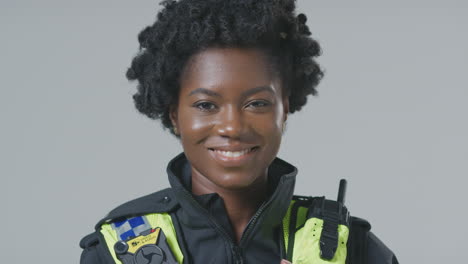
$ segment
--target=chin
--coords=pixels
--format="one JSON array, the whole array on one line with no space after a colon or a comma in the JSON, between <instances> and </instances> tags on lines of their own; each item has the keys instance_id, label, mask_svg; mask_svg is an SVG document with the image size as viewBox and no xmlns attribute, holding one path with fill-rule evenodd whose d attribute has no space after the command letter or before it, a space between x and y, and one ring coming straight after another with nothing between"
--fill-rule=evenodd
<instances>
[{"instance_id":1,"label":"chin","mask_svg":"<svg viewBox=\"0 0 468 264\"><path fill-rule=\"evenodd\" d=\"M238 191L241 190L249 189L255 186L261 182L263 182L261 178L262 176L255 178L254 179L251 175L239 174L226 174L225 172L223 177L219 178L213 179L213 177L211 181L221 188L228 190ZM222 175L223 173L221 173L217 175Z\"/></svg>"}]
</instances>

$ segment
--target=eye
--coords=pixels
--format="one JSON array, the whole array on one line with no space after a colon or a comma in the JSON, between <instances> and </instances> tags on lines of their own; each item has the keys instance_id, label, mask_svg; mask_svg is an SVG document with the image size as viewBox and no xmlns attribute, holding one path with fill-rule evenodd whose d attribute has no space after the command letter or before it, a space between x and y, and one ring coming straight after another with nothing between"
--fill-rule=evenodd
<instances>
[{"instance_id":1,"label":"eye","mask_svg":"<svg viewBox=\"0 0 468 264\"><path fill-rule=\"evenodd\" d=\"M212 111L217 109L216 105L210 102L203 101L201 102L197 102L192 106L197 108L201 111L207 112Z\"/></svg>"},{"instance_id":2,"label":"eye","mask_svg":"<svg viewBox=\"0 0 468 264\"><path fill-rule=\"evenodd\" d=\"M256 100L249 102L247 105L247 107L252 108L262 108L270 106L271 104L270 102L263 100Z\"/></svg>"}]
</instances>

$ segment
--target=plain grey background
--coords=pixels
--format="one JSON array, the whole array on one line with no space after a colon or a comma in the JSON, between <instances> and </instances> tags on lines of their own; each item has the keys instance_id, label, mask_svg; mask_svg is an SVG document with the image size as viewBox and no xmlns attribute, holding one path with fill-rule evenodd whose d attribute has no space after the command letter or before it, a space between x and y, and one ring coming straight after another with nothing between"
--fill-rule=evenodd
<instances>
[{"instance_id":1,"label":"plain grey background","mask_svg":"<svg viewBox=\"0 0 468 264\"><path fill-rule=\"evenodd\" d=\"M466 255L467 219L466 195L468 148L468 5L466 1L412 1L404 0L382 1L317 1L301 0L298 9L307 14L309 27L324 49L320 61L327 73L319 87L320 97L311 99L303 111L289 117L287 130L279 156L299 167L296 194L336 196L339 178L345 177L349 181L347 204L352 213L371 220L374 232L398 255L401 263L461 263ZM160 124L136 113L131 98L136 86L125 79L124 74L138 47L136 36L142 28L153 22L159 6L155 0L2 1L0 5L0 110L1 240L2 263L78 263L81 251L78 246L79 239L93 230L94 224L112 208L123 202L168 186L165 170L167 162L182 150L176 139L162 130Z\"/></svg>"}]
</instances>

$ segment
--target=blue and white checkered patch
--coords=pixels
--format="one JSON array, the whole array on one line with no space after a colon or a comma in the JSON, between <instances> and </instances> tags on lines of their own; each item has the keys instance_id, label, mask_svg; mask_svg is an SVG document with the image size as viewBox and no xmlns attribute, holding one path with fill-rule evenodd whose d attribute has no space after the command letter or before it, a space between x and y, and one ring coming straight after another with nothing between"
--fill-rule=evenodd
<instances>
[{"instance_id":1,"label":"blue and white checkered patch","mask_svg":"<svg viewBox=\"0 0 468 264\"><path fill-rule=\"evenodd\" d=\"M117 233L117 234L121 240L126 240L129 238L138 236L142 232L147 230L151 228L151 227L145 216L136 216L138 217L129 218L122 221L112 223L112 227Z\"/></svg>"}]
</instances>

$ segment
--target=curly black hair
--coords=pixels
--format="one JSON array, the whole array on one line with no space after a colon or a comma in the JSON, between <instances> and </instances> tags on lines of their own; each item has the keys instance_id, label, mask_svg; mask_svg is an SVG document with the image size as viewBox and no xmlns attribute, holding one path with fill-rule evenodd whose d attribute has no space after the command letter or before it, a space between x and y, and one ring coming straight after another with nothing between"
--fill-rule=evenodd
<instances>
[{"instance_id":1,"label":"curly black hair","mask_svg":"<svg viewBox=\"0 0 468 264\"><path fill-rule=\"evenodd\" d=\"M316 87L323 76L323 72L314 58L321 54L319 43L310 37L311 33L306 23L307 17L303 14L295 15L296 0L166 0L161 3L164 7L158 14L155 22L141 31L138 36L140 51L134 58L126 74L128 80L138 80L137 92L133 97L136 107L140 112L153 119L160 119L164 127L169 128L174 135L169 114L171 105L177 104L179 89L179 78L189 58L201 50L212 47L236 47L257 48L265 52L271 60L271 64L279 73L286 93L289 97L289 113L299 111L306 103L308 94L317 95Z\"/></svg>"}]
</instances>

